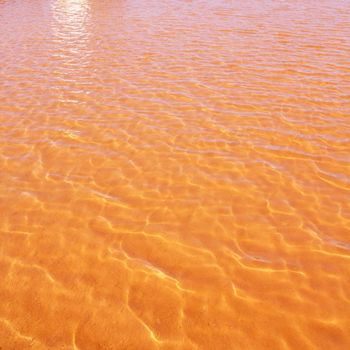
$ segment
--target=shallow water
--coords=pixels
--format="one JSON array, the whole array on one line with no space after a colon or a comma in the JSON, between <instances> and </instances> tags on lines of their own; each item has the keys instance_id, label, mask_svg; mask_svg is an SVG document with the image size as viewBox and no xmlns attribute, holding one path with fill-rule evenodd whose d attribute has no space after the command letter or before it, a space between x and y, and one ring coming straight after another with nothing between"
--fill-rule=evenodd
<instances>
[{"instance_id":1,"label":"shallow water","mask_svg":"<svg viewBox=\"0 0 350 350\"><path fill-rule=\"evenodd\" d=\"M350 349L350 31L350 1L325 1L125 0L0 0L0 349L213 349Z\"/></svg>"}]
</instances>

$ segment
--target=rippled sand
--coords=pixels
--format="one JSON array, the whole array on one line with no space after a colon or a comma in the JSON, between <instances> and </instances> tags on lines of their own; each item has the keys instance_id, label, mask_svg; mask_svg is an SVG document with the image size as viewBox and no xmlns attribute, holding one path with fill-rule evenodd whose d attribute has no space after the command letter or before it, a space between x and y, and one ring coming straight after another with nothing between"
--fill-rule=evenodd
<instances>
[{"instance_id":1,"label":"rippled sand","mask_svg":"<svg viewBox=\"0 0 350 350\"><path fill-rule=\"evenodd\" d=\"M101 350L196 349L222 350L274 349L350 349L350 2L346 0L303 1L147 0L0 0L0 348L4 350L49 349Z\"/></svg>"}]
</instances>

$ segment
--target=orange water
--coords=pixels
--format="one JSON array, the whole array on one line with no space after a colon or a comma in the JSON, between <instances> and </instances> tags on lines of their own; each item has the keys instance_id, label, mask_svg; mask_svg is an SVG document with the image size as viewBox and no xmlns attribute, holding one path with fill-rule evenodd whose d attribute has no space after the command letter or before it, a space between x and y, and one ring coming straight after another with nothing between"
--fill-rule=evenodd
<instances>
[{"instance_id":1,"label":"orange water","mask_svg":"<svg viewBox=\"0 0 350 350\"><path fill-rule=\"evenodd\" d=\"M264 1L186 0L0 0L0 349L50 349L165 349L247 350L252 349L350 349L350 1L333 0Z\"/></svg>"}]
</instances>

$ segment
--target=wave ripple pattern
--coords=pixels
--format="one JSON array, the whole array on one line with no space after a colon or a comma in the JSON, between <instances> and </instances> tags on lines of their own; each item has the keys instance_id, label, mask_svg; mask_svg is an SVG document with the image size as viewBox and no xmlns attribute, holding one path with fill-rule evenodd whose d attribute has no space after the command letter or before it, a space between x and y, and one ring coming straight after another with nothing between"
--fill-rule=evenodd
<instances>
[{"instance_id":1,"label":"wave ripple pattern","mask_svg":"<svg viewBox=\"0 0 350 350\"><path fill-rule=\"evenodd\" d=\"M109 350L289 350L350 349L350 6L349 0L242 1L234 0L0 0L0 348L6 350Z\"/></svg>"}]
</instances>

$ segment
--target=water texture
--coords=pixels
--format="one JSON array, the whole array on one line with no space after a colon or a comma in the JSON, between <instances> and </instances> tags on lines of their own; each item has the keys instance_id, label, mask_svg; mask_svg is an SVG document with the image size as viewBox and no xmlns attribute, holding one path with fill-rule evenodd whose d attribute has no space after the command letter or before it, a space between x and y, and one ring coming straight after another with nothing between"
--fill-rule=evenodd
<instances>
[{"instance_id":1,"label":"water texture","mask_svg":"<svg viewBox=\"0 0 350 350\"><path fill-rule=\"evenodd\" d=\"M6 350L46 349L75 350L116 349L149 350L350 349L350 2L346 0L247 1L209 0L0 0L0 348Z\"/></svg>"}]
</instances>

